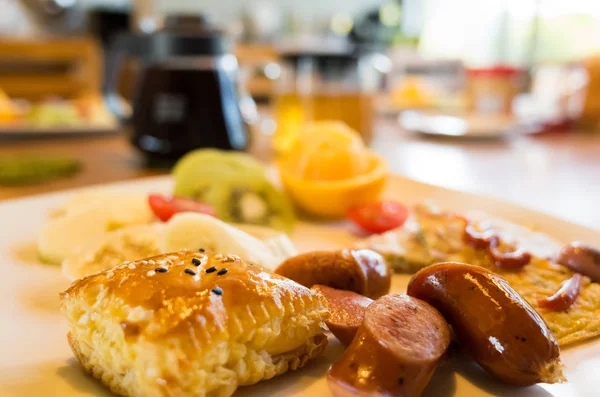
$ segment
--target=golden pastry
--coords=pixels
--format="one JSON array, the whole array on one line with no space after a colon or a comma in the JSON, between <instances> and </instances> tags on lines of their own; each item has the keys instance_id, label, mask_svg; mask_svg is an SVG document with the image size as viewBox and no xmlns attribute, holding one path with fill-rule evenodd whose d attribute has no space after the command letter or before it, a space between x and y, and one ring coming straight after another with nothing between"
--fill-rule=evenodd
<instances>
[{"instance_id":1,"label":"golden pastry","mask_svg":"<svg viewBox=\"0 0 600 397\"><path fill-rule=\"evenodd\" d=\"M239 386L252 384L301 367L309 360L321 354L328 341L321 328L327 315L324 297L284 277L261 270L259 266L247 264L234 255L208 255L199 251L184 251L122 264L112 269L75 281L69 289L61 294L62 310L69 322L69 343L82 366L118 394L126 396L230 396Z\"/></svg>"}]
</instances>

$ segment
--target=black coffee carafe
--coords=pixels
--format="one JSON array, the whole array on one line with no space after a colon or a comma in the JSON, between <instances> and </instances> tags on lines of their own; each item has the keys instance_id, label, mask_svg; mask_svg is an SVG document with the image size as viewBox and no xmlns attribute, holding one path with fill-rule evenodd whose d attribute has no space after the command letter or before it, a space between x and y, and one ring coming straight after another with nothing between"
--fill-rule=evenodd
<instances>
[{"instance_id":1,"label":"black coffee carafe","mask_svg":"<svg viewBox=\"0 0 600 397\"><path fill-rule=\"evenodd\" d=\"M237 60L228 50L227 41L222 32L208 24L204 18L189 16L168 16L163 30L147 35L124 34L117 37L110 49L107 63L104 93L109 107L119 117L132 122L133 132L131 142L152 159L175 160L191 150L206 147L230 150L243 150L247 146L248 132L240 110L236 85ZM122 114L122 100L115 91L121 63L126 57L136 57L141 65L132 106L132 114Z\"/></svg>"}]
</instances>

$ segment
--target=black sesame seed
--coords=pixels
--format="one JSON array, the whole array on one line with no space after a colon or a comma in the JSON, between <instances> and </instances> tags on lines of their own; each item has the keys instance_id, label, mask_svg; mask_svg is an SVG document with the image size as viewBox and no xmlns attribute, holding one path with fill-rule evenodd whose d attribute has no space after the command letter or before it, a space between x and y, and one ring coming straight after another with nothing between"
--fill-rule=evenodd
<instances>
[{"instance_id":1,"label":"black sesame seed","mask_svg":"<svg viewBox=\"0 0 600 397\"><path fill-rule=\"evenodd\" d=\"M228 269L227 268L223 268L217 272L217 275L223 275L227 273L228 271Z\"/></svg>"},{"instance_id":2,"label":"black sesame seed","mask_svg":"<svg viewBox=\"0 0 600 397\"><path fill-rule=\"evenodd\" d=\"M155 271L161 273L166 273L168 270L166 268L160 267L158 268L156 268Z\"/></svg>"},{"instance_id":3,"label":"black sesame seed","mask_svg":"<svg viewBox=\"0 0 600 397\"><path fill-rule=\"evenodd\" d=\"M205 249L203 248L199 248L199 252L205 252Z\"/></svg>"},{"instance_id":4,"label":"black sesame seed","mask_svg":"<svg viewBox=\"0 0 600 397\"><path fill-rule=\"evenodd\" d=\"M398 378L398 383L399 385L403 385L404 381L404 378Z\"/></svg>"},{"instance_id":5,"label":"black sesame seed","mask_svg":"<svg viewBox=\"0 0 600 397\"><path fill-rule=\"evenodd\" d=\"M208 274L209 274L214 272L218 270L217 269L215 266L213 266L209 268L204 271Z\"/></svg>"},{"instance_id":6,"label":"black sesame seed","mask_svg":"<svg viewBox=\"0 0 600 397\"><path fill-rule=\"evenodd\" d=\"M186 268L184 271L185 273L194 276L192 275L196 275L196 274L192 269Z\"/></svg>"},{"instance_id":7,"label":"black sesame seed","mask_svg":"<svg viewBox=\"0 0 600 397\"><path fill-rule=\"evenodd\" d=\"M223 294L223 290L220 287L216 287L212 289L212 292L217 295L221 295Z\"/></svg>"},{"instance_id":8,"label":"black sesame seed","mask_svg":"<svg viewBox=\"0 0 600 397\"><path fill-rule=\"evenodd\" d=\"M195 258L194 257L191 261L193 265L198 266L202 263L201 262L199 259Z\"/></svg>"}]
</instances>

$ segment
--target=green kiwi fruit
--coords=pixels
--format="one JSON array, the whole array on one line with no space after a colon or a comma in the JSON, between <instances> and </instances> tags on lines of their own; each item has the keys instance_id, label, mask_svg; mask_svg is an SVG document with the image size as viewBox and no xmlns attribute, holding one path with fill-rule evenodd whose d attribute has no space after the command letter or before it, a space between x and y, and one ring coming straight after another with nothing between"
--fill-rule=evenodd
<instances>
[{"instance_id":1,"label":"green kiwi fruit","mask_svg":"<svg viewBox=\"0 0 600 397\"><path fill-rule=\"evenodd\" d=\"M284 194L275 188L266 177L265 167L258 161L244 153L218 151L214 149L201 149L190 153L183 157L175 166L173 170L175 181L174 195L190 197L214 207L219 218L227 222L252 224L266 226L285 231L291 231L295 222L295 217L292 205Z\"/></svg>"}]
</instances>

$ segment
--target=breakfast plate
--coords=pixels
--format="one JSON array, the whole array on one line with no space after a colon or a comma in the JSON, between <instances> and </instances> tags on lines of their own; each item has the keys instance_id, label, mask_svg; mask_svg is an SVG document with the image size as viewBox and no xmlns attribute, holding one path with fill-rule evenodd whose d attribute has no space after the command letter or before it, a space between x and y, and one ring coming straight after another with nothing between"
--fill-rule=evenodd
<instances>
[{"instance_id":1,"label":"breakfast plate","mask_svg":"<svg viewBox=\"0 0 600 397\"><path fill-rule=\"evenodd\" d=\"M0 282L0 315L3 320L0 330L0 396L61 396L65 397L88 396L110 396L108 389L82 371L72 353L66 340L67 322L60 313L58 294L71 284L58 267L42 264L37 258L35 244L36 236L49 212L66 200L74 191L67 191L0 203L0 264L3 276ZM491 396L564 397L597 396L597 380L600 376L600 340L593 340L563 349L562 356L568 383L550 385L540 384L524 388L518 388L500 383L484 372L473 362L456 353L439 366L424 394L426 396L463 396L476 397ZM411 205L430 199L453 211L464 212L475 209L531 227L548 234L563 243L579 240L598 246L600 242L600 232L532 210L497 200L437 187L398 177L391 177L382 196ZM330 342L323 356L301 369L252 386L240 388L234 396L330 396L324 375L330 364L339 358L343 351L342 346L330 335ZM327 223L299 222L292 237L298 251L351 247L357 239L345 222ZM114 184L106 186L116 190L167 193L173 191L173 182L169 176ZM410 275L393 275L392 291L404 292Z\"/></svg>"}]
</instances>

